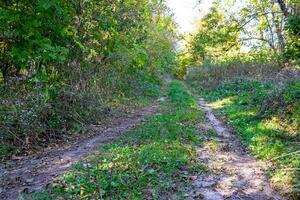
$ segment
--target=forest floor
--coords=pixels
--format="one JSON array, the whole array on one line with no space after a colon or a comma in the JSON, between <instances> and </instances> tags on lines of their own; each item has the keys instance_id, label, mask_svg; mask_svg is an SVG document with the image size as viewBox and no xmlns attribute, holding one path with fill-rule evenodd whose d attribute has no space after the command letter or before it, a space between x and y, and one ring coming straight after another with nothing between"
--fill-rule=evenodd
<instances>
[{"instance_id":1,"label":"forest floor","mask_svg":"<svg viewBox=\"0 0 300 200\"><path fill-rule=\"evenodd\" d=\"M45 188L50 184L54 191L38 194L34 199L49 199L53 198L70 199L191 199L219 200L227 199L234 200L238 199L251 200L286 199L279 195L271 188L265 172L266 166L263 162L257 161L244 147L236 137L233 131L215 116L212 109L202 98L198 98L189 93L184 86L176 82L171 84L167 97L160 98L156 103L139 110L124 118L115 119L105 126L96 126L94 131L102 133L94 137L79 142L68 147L49 151L11 161L0 167L0 199L16 199L20 193L30 193ZM119 135L124 138L118 143ZM70 173L62 177L68 170Z\"/></svg>"}]
</instances>

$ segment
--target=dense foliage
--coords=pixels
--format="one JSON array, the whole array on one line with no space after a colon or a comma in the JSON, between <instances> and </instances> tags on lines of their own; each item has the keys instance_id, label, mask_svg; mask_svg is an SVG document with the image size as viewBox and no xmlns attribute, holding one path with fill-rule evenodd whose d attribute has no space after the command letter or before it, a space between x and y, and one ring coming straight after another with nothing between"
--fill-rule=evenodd
<instances>
[{"instance_id":1,"label":"dense foliage","mask_svg":"<svg viewBox=\"0 0 300 200\"><path fill-rule=\"evenodd\" d=\"M168 71L175 63L175 55L173 47L176 36L174 23L164 1L148 0L137 0L115 1L107 0L101 1L93 0L89 1L43 0L31 1L15 0L11 1L1 0L0 13L0 82L1 102L0 107L1 145L0 152L6 152L15 147L27 148L35 145L45 144L54 139L58 139L68 132L80 131L83 125L101 120L111 112L112 108L119 104L126 99L140 96L157 96L160 80L163 73Z\"/></svg>"},{"instance_id":2,"label":"dense foliage","mask_svg":"<svg viewBox=\"0 0 300 200\"><path fill-rule=\"evenodd\" d=\"M219 7L219 6L215 1L213 5L210 10L210 11L199 23L199 31L196 33L191 42L191 47L192 55L195 61L201 61L217 58L223 56L234 49L236 49L240 46L238 39L239 33L240 31L236 22L229 20L231 19L226 19L226 17Z\"/></svg>"},{"instance_id":3,"label":"dense foliage","mask_svg":"<svg viewBox=\"0 0 300 200\"><path fill-rule=\"evenodd\" d=\"M193 36L190 42L189 47L193 61L202 62L208 60L225 59L223 58L232 55L237 55L243 52L253 51L257 52L264 51L269 51L268 55L277 55L277 61L287 62L288 60L292 62L298 62L300 49L299 48L299 4L295 1L273 1L265 0L261 1L255 0L251 0L241 3L238 1L226 1L221 3L221 1L215 1L210 9L209 13L204 16L199 22L199 26L197 31Z\"/></svg>"}]
</instances>

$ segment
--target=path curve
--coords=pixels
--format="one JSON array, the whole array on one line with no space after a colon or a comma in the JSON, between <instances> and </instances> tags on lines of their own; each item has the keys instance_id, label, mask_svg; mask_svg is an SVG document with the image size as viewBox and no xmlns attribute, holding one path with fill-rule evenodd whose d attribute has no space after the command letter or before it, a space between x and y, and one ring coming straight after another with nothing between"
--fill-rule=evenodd
<instances>
[{"instance_id":1,"label":"path curve","mask_svg":"<svg viewBox=\"0 0 300 200\"><path fill-rule=\"evenodd\" d=\"M60 176L70 169L72 165L79 161L81 158L86 156L97 148L114 140L122 133L124 133L131 129L143 121L145 117L156 113L159 109L159 103L154 103L153 105L140 109L124 118L124 117L115 119L109 124L105 126L94 126L93 131L100 133L91 138L86 139L68 147L44 152L30 156L20 158L19 160L11 161L8 165L8 163L0 165L0 199L10 200L17 199L23 191L25 193L36 191L44 188L56 178Z\"/></svg>"},{"instance_id":2,"label":"path curve","mask_svg":"<svg viewBox=\"0 0 300 200\"><path fill-rule=\"evenodd\" d=\"M277 194L271 187L265 173L266 167L263 162L258 161L245 150L234 134L219 120L215 116L211 107L205 102L203 98L200 98L198 102L200 109L205 110L206 116L207 124L200 124L199 127L201 133L206 131L209 129L215 130L215 136L203 134L204 140L204 144L214 141L218 146L217 150L213 151L207 145L203 145L197 149L199 162L207 164L209 169L207 173L201 174L194 179L192 188L187 195L188 199L222 200L226 199L229 200L282 200L287 199Z\"/></svg>"}]
</instances>

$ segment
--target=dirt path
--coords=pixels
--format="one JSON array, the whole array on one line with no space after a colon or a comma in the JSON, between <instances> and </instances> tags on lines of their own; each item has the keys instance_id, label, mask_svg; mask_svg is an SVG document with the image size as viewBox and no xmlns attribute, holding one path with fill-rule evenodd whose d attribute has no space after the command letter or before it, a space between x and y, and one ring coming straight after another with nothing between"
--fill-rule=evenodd
<instances>
[{"instance_id":1,"label":"dirt path","mask_svg":"<svg viewBox=\"0 0 300 200\"><path fill-rule=\"evenodd\" d=\"M98 132L97 136L81 141L68 147L53 150L26 157L21 158L18 160L11 161L8 163L0 165L0 199L10 200L11 199L17 199L21 192L30 192L38 190L47 186L50 182L64 173L75 163L79 161L79 159L85 156L100 146L108 143L115 139L119 135L127 131L143 121L145 117L158 112L159 108L158 103L139 110L128 116L116 119L105 126L97 126L93 127L93 131Z\"/></svg>"},{"instance_id":2,"label":"dirt path","mask_svg":"<svg viewBox=\"0 0 300 200\"><path fill-rule=\"evenodd\" d=\"M199 107L206 112L206 118L207 122L203 124L199 124L199 130L204 139L204 144L197 149L199 162L207 164L209 171L193 177L193 184L186 194L185 199L228 200L280 200L285 199L276 193L270 186L265 174L265 166L263 162L259 162L246 151L238 140L224 124L215 117L212 109L207 105L203 99L199 99ZM77 143L68 147L49 151L15 160L0 167L0 199L16 199L21 192L30 192L45 188L52 181L67 171L75 163L81 158L92 152L98 147L114 140L118 135L127 131L143 121L145 117L153 114L159 111L158 103L139 110L126 117L119 118L110 123L105 126L95 126L93 131L101 133L96 136Z\"/></svg>"},{"instance_id":3,"label":"dirt path","mask_svg":"<svg viewBox=\"0 0 300 200\"><path fill-rule=\"evenodd\" d=\"M200 108L206 112L206 116L207 124L198 125L201 132L209 132L208 129L215 130L209 134L204 135L204 145L197 149L199 161L207 164L209 169L207 173L201 174L194 178L193 187L186 195L187 199L224 200L222 199L237 200L258 200L285 199L276 193L270 186L264 172L265 170L265 165L261 162L259 162L245 150L235 136L226 128L224 124L215 117L211 108L206 104L204 100L200 98L199 103Z\"/></svg>"}]
</instances>

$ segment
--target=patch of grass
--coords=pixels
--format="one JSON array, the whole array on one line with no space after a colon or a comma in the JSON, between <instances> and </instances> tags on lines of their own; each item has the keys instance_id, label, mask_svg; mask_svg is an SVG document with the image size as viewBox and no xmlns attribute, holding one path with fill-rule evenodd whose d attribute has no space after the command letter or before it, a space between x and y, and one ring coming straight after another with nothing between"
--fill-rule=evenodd
<instances>
[{"instance_id":1,"label":"patch of grass","mask_svg":"<svg viewBox=\"0 0 300 200\"><path fill-rule=\"evenodd\" d=\"M210 140L212 141L205 142L204 146L211 152L217 152L219 150L219 146L217 142L218 141Z\"/></svg>"},{"instance_id":2,"label":"patch of grass","mask_svg":"<svg viewBox=\"0 0 300 200\"><path fill-rule=\"evenodd\" d=\"M189 164L194 156L193 150L190 146L182 144L176 141L168 141L166 142L155 142L147 144L135 146L128 145L124 146L112 145L101 150L104 154L88 159L88 161L79 163L73 171L65 176L59 184L54 190L58 195L68 199L77 199L75 198L86 199L108 198L115 199L142 199L146 196L153 198L157 197L164 191L169 191L172 189L170 184L175 178L179 178L178 173L180 168Z\"/></svg>"},{"instance_id":3,"label":"patch of grass","mask_svg":"<svg viewBox=\"0 0 300 200\"><path fill-rule=\"evenodd\" d=\"M46 192L39 192L35 193L31 195L24 195L20 198L17 199L31 200L33 199L36 200L50 200L54 199L54 196L52 195L50 195Z\"/></svg>"},{"instance_id":4,"label":"patch of grass","mask_svg":"<svg viewBox=\"0 0 300 200\"><path fill-rule=\"evenodd\" d=\"M6 146L2 145L4 146L0 146L0 159L10 155L14 153L15 151L16 153L16 148L15 148L11 146Z\"/></svg>"},{"instance_id":5,"label":"patch of grass","mask_svg":"<svg viewBox=\"0 0 300 200\"><path fill-rule=\"evenodd\" d=\"M206 133L208 136L213 137L217 136L217 132L213 129L210 129L206 131Z\"/></svg>"},{"instance_id":6,"label":"patch of grass","mask_svg":"<svg viewBox=\"0 0 300 200\"><path fill-rule=\"evenodd\" d=\"M183 84L179 81L175 81L171 82L169 87L168 94L169 98L173 105L182 108L196 108L197 106L197 102L195 98L186 90L184 90L184 88Z\"/></svg>"},{"instance_id":7,"label":"patch of grass","mask_svg":"<svg viewBox=\"0 0 300 200\"><path fill-rule=\"evenodd\" d=\"M198 111L192 110L179 110L177 111L172 111L161 114L156 115L150 118L148 122L142 126L138 127L123 139L123 142L132 144L132 145L136 144L153 142L154 141L164 142L165 141L179 141L183 142L196 144L200 142L200 137L197 135L195 125L197 120L201 120L201 116Z\"/></svg>"},{"instance_id":8,"label":"patch of grass","mask_svg":"<svg viewBox=\"0 0 300 200\"><path fill-rule=\"evenodd\" d=\"M65 175L49 190L49 196L53 195L53 198L76 199L156 199L173 194L182 195L183 189L189 179L182 175L181 170L188 170L191 174L206 170L205 165L196 162L196 156L195 145L201 142L195 127L197 120L203 120L203 113L195 108L195 98L189 93L185 91L182 84L178 82L172 82L169 87L168 92L168 101L164 102L162 106L163 113L151 117L143 124L139 126L122 137L118 141L100 148L98 154L91 155L88 159L77 164L73 170Z\"/></svg>"},{"instance_id":9,"label":"patch of grass","mask_svg":"<svg viewBox=\"0 0 300 200\"><path fill-rule=\"evenodd\" d=\"M300 159L299 152L300 148L299 141L300 107L299 82L288 83L280 88L277 84L257 81L240 81L224 83L216 87L210 88L200 88L194 85L194 88L198 90L201 96L205 97L212 107L221 115L225 115L228 120L235 129L240 137L250 149L258 158L272 162L273 166L270 170L271 183L283 193L297 195L300 190L300 172L299 174Z\"/></svg>"}]
</instances>

